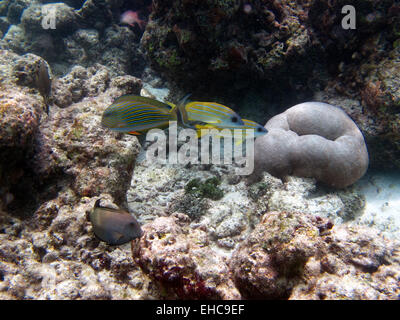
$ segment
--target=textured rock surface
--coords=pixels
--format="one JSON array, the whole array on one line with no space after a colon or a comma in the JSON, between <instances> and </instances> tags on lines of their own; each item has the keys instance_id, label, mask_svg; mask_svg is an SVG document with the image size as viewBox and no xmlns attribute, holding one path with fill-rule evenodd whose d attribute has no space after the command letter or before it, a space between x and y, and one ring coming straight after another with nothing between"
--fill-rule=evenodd
<instances>
[{"instance_id":1,"label":"textured rock surface","mask_svg":"<svg viewBox=\"0 0 400 320\"><path fill-rule=\"evenodd\" d=\"M342 106L358 125L363 133L369 148L371 166L375 168L399 168L399 162L400 154L398 128L399 119L398 112L400 89L398 82L398 76L400 61L399 32L400 20L398 3L394 1L365 1L361 4L357 1L336 1L330 5L325 1L314 1L309 13L309 19L331 64L331 70L332 78L322 94L318 100ZM341 9L345 5L354 5L357 12L357 23L356 30L344 30L339 26L342 18Z\"/></svg>"},{"instance_id":2,"label":"textured rock surface","mask_svg":"<svg viewBox=\"0 0 400 320\"><path fill-rule=\"evenodd\" d=\"M153 1L153 11L142 40L142 44L154 66L172 79L179 80L186 86L195 89L205 81L224 86L224 81L228 81L225 86L241 87L246 82L246 78L276 79L278 74L285 78L295 72L299 77L301 72L296 72L300 63L306 63L304 57L312 45L309 31L304 24L306 20L306 9L309 5L308 0L296 5L291 1L268 2L260 1L249 1L250 12L246 13L243 2L237 1L219 1L215 0L203 1L194 0L190 1ZM212 90L213 86L209 86L207 90ZM192 83L197 83L195 88Z\"/></svg>"},{"instance_id":3,"label":"textured rock surface","mask_svg":"<svg viewBox=\"0 0 400 320\"><path fill-rule=\"evenodd\" d=\"M135 213L142 224L150 222L157 217L167 216L177 211L185 214L190 218L192 227L202 226L206 227L211 246L217 248L224 254L229 256L238 244L244 240L258 222L261 216L267 211L309 212L317 216L328 217L334 222L339 224L345 221L352 221L361 214L365 203L364 197L351 188L335 191L316 187L315 180L292 177L283 182L267 173L263 174L261 181L247 186L245 179L235 175L233 166L192 166L188 169L178 165L157 165L144 162L138 162L135 167L130 188L127 195L128 205L130 211ZM186 192L185 188L191 181L198 179L204 181L210 178L218 178L222 182L218 187L223 191L223 197L217 201Z\"/></svg>"},{"instance_id":4,"label":"textured rock surface","mask_svg":"<svg viewBox=\"0 0 400 320\"><path fill-rule=\"evenodd\" d=\"M85 218L86 212L93 207L94 201L86 198L72 208L65 197L60 196L57 200L46 203L48 210L52 210L55 217L50 218L51 226L44 231L32 230L29 221L18 221L20 228L18 235L12 235L10 230L0 233L0 274L2 275L0 283L0 299L6 299L138 299L150 296L157 297L157 293L152 291L151 286L141 272L132 262L129 245L123 246L117 248L104 245L93 237L91 224ZM111 196L102 194L102 200L111 203ZM44 220L40 220L41 226L44 227Z\"/></svg>"},{"instance_id":5,"label":"textured rock surface","mask_svg":"<svg viewBox=\"0 0 400 320\"><path fill-rule=\"evenodd\" d=\"M20 185L21 178L26 174L26 168L25 163L30 157L33 150L33 144L34 138L38 131L41 117L45 109L42 97L39 96L38 92L27 87L19 87L16 82L19 82L23 77L31 86L33 82L28 80L36 75L35 70L26 72L21 71L14 66L23 65L28 69L32 61L37 62L41 60L39 57L21 57L8 51L2 50L0 56L0 86L1 90L0 97L0 184L0 208L3 202L8 202L13 199L12 190L15 186ZM8 194L8 200L3 197ZM25 77L22 76L30 74Z\"/></svg>"},{"instance_id":6,"label":"textured rock surface","mask_svg":"<svg viewBox=\"0 0 400 320\"><path fill-rule=\"evenodd\" d=\"M312 177L333 187L342 188L352 184L364 175L368 167L368 153L362 134L353 121L339 108L327 104L315 102L307 102L292 107L269 120L265 126L269 133L256 139L254 159L255 175L259 175L263 170L279 177L287 175L293 175L307 177Z\"/></svg>"},{"instance_id":7,"label":"textured rock surface","mask_svg":"<svg viewBox=\"0 0 400 320\"><path fill-rule=\"evenodd\" d=\"M36 152L33 160L34 170L43 179L49 179L61 173L60 180L71 180L73 190L80 196L90 196L98 195L103 192L112 194L119 203L124 202L126 190L129 185L134 161L138 151L137 140L126 135L120 139L113 132L101 128L100 121L102 112L116 97L129 92L137 94L141 86L140 80L127 75L125 79L117 78L110 82L107 70L99 68L98 72L82 69L73 70L70 79L56 85L54 94L65 99L61 92L69 91L78 100L87 95L97 96L94 98L88 97L83 100L72 105L65 109L50 113L49 118L41 126L36 143ZM75 89L70 91L71 85ZM65 103L64 107L69 105Z\"/></svg>"},{"instance_id":8,"label":"textured rock surface","mask_svg":"<svg viewBox=\"0 0 400 320\"><path fill-rule=\"evenodd\" d=\"M186 215L177 213L170 217L160 217L143 227L144 235L138 243L133 243L132 248L134 260L149 276L160 284L165 291L166 297L176 297L182 299L240 299L240 295L229 276L229 270L224 260L210 248L206 232L200 228L193 229L188 226L190 221Z\"/></svg>"},{"instance_id":9,"label":"textured rock surface","mask_svg":"<svg viewBox=\"0 0 400 320\"><path fill-rule=\"evenodd\" d=\"M398 244L377 236L376 232L369 228L338 226L332 228L332 224L327 220L302 214L270 212L264 215L260 223L246 240L240 244L239 248L233 254L230 265L236 285L245 298L333 299L396 299L399 293L398 278L400 274Z\"/></svg>"},{"instance_id":10,"label":"textured rock surface","mask_svg":"<svg viewBox=\"0 0 400 320\"><path fill-rule=\"evenodd\" d=\"M99 63L108 66L113 76L129 73L139 77L144 69L144 59L142 53L138 49L138 44L142 30L118 25L119 19L119 14L122 5L122 1L85 1L50 3L18 0L9 5L4 5L3 10L6 16L2 17L0 11L0 32L4 33L0 46L14 51L19 54L32 53L39 55L48 61L57 75L65 75L69 70L71 66L78 65L89 67ZM55 30L50 25L50 19L55 12Z\"/></svg>"},{"instance_id":11,"label":"textured rock surface","mask_svg":"<svg viewBox=\"0 0 400 320\"><path fill-rule=\"evenodd\" d=\"M78 27L78 18L77 14L73 8L64 3L60 2L61 3L54 3L41 5L33 4L23 11L21 18L22 27L30 32L43 31L43 22L47 21L46 16L51 12L55 12L55 27L58 32L70 32L74 29Z\"/></svg>"},{"instance_id":12,"label":"textured rock surface","mask_svg":"<svg viewBox=\"0 0 400 320\"><path fill-rule=\"evenodd\" d=\"M139 26L122 25L119 20L124 10L135 10L146 22L151 0L67 0L54 5L51 0L0 0L0 122L0 299L103 299L220 298L225 299L259 297L302 299L399 299L399 245L383 238L382 233L392 235L399 232L390 221L382 221L372 216L360 223L366 199L353 187L338 191L323 187L311 179L289 177L282 181L265 173L259 182L251 184L235 174L233 166L168 166L139 163L137 138L113 133L99 126L101 113L118 95L139 92L175 102L187 93L185 87L195 85L194 98L212 98L239 110L241 116L262 122L291 105L304 101L315 100L341 106L359 126L366 139L375 167L399 166L398 138L399 5L392 1L273 1L219 1L213 0L155 1L145 35ZM109 247L95 238L87 214L98 198L105 206L126 208L126 196L130 210L144 226L147 235L130 246ZM35 77L40 63L48 63L54 85L47 114ZM357 10L357 32L340 30L341 6L355 3ZM56 30L42 28L43 8L57 7ZM218 187L206 186L207 192L186 192L197 178L203 185L211 177ZM144 63L142 48L156 67L176 83L167 82ZM360 228L359 223L377 227L380 233L371 228Z\"/></svg>"},{"instance_id":13,"label":"textured rock surface","mask_svg":"<svg viewBox=\"0 0 400 320\"><path fill-rule=\"evenodd\" d=\"M62 94L71 88L71 84L78 83L83 93L76 95L75 100L64 104L62 110L52 103L48 116L44 111L43 100L33 85L37 58L28 55L21 57L4 50L1 56L2 93L0 100L2 108L2 118L1 150L7 149L9 154L15 149L14 155L21 154L19 158L1 164L2 184L0 192L0 297L7 299L135 299L158 296L148 279L132 262L129 244L117 248L104 245L95 238L87 214L99 197L108 206L126 206L126 193L130 183L133 166L138 150L137 138L131 137L122 137L100 127L101 112L118 96L128 93L138 94L141 88L141 81L131 76L110 77L107 68L99 66L98 70L79 68L70 74L69 81L60 81L54 91L54 101L60 101Z\"/></svg>"}]
</instances>

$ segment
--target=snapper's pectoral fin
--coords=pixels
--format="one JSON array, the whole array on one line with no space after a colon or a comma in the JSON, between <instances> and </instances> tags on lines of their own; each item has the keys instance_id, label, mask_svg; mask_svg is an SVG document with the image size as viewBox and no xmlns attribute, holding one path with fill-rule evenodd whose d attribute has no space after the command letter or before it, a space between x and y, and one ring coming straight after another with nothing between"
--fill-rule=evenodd
<instances>
[{"instance_id":1,"label":"snapper's pectoral fin","mask_svg":"<svg viewBox=\"0 0 400 320\"><path fill-rule=\"evenodd\" d=\"M238 139L238 141L234 144L237 146L242 144L244 140L242 139Z\"/></svg>"},{"instance_id":2,"label":"snapper's pectoral fin","mask_svg":"<svg viewBox=\"0 0 400 320\"><path fill-rule=\"evenodd\" d=\"M213 123L216 123L217 124L222 122L219 120L214 120L210 119L206 121L208 122L206 123L211 123L209 124Z\"/></svg>"},{"instance_id":3,"label":"snapper's pectoral fin","mask_svg":"<svg viewBox=\"0 0 400 320\"><path fill-rule=\"evenodd\" d=\"M209 134L208 130L205 130L197 129L197 137L198 139L205 135Z\"/></svg>"},{"instance_id":4,"label":"snapper's pectoral fin","mask_svg":"<svg viewBox=\"0 0 400 320\"><path fill-rule=\"evenodd\" d=\"M169 105L170 107L171 105L171 109L177 108L176 107L176 105L170 102L166 101L164 102Z\"/></svg>"}]
</instances>

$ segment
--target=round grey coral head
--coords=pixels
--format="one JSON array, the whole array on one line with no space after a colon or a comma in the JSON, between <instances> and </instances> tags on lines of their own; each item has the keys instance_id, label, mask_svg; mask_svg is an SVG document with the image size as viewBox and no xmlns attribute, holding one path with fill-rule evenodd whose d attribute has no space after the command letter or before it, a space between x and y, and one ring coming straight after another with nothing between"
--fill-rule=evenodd
<instances>
[{"instance_id":1,"label":"round grey coral head","mask_svg":"<svg viewBox=\"0 0 400 320\"><path fill-rule=\"evenodd\" d=\"M294 106L282 113L270 119L265 126L269 134L257 138L255 142L255 168L254 175L259 176L264 170L275 176L282 177L288 175L293 175L303 177L311 177L330 186L341 188L351 185L363 176L368 167L369 159L366 145L362 134L357 126L347 114L339 108L325 103L315 102L306 102Z\"/></svg>"}]
</instances>

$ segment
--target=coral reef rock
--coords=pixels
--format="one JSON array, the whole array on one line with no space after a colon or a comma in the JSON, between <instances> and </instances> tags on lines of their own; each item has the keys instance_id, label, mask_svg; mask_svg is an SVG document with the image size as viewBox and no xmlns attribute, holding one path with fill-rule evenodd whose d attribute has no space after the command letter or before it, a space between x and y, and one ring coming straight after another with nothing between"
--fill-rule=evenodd
<instances>
[{"instance_id":1,"label":"coral reef rock","mask_svg":"<svg viewBox=\"0 0 400 320\"><path fill-rule=\"evenodd\" d=\"M307 177L312 177L333 187L342 188L352 184L364 175L368 166L368 153L363 136L357 126L345 112L339 108L324 103L314 102L306 102L292 107L280 114L270 119L265 126L269 133L256 139L255 146L255 176L263 170L280 177L288 175L293 175Z\"/></svg>"},{"instance_id":2,"label":"coral reef rock","mask_svg":"<svg viewBox=\"0 0 400 320\"><path fill-rule=\"evenodd\" d=\"M319 40L330 66L332 78L323 92L323 99L316 100L339 105L350 115L360 128L366 140L370 155L370 163L372 168L400 168L399 125L399 116L397 111L399 106L400 88L398 77L400 66L399 25L400 27L399 3L391 0L379 1L367 0L362 2L341 0L332 3L320 0L315 0L309 11L309 20L315 35ZM357 16L357 23L356 30L344 30L341 26L341 21L344 17L340 10L346 5L352 5L356 8Z\"/></svg>"},{"instance_id":3,"label":"coral reef rock","mask_svg":"<svg viewBox=\"0 0 400 320\"><path fill-rule=\"evenodd\" d=\"M223 258L215 253L209 246L209 241L206 232L199 228L192 229L188 226L189 218L183 214L176 213L169 217L159 217L152 222L143 226L144 235L139 242L132 242L133 257L136 262L146 274L159 283L163 290L166 298L197 299L240 299L240 295L229 276L229 270Z\"/></svg>"},{"instance_id":4,"label":"coral reef rock","mask_svg":"<svg viewBox=\"0 0 400 320\"><path fill-rule=\"evenodd\" d=\"M1 88L2 127L0 136L1 150L15 157L1 163L2 185L0 191L0 298L11 299L136 299L160 296L152 288L152 284L139 268L132 263L129 245L118 247L107 246L96 238L88 218L88 213L99 198L106 207L126 206L126 196L139 146L136 138L117 134L100 126L102 112L115 98L128 93L138 94L142 86L141 81L133 76L111 77L107 67L98 65L97 69L78 67L74 68L66 79L62 79L56 84L51 100L59 102L61 108L51 102L46 115L42 97L35 86L36 62L47 63L33 55L19 56L8 51L3 51L0 56ZM60 97L70 90L72 98Z\"/></svg>"},{"instance_id":5,"label":"coral reef rock","mask_svg":"<svg viewBox=\"0 0 400 320\"><path fill-rule=\"evenodd\" d=\"M96 71L76 67L71 72L69 80L61 79L54 89L55 101L65 108L56 110L51 109L49 117L40 127L40 133L37 137L36 151L33 161L35 173L40 174L42 180L57 177L62 180L72 179L73 189L80 196L90 196L98 195L103 192L112 194L119 203L125 201L126 191L129 186L135 158L139 150L138 140L126 135L120 138L114 133L101 127L100 123L102 112L117 97L128 92L139 93L141 86L140 80L131 76L119 77L110 80L106 68L100 68ZM88 97L74 104L68 104L90 94L96 97ZM69 93L70 100L66 100L65 92Z\"/></svg>"},{"instance_id":6,"label":"coral reef rock","mask_svg":"<svg viewBox=\"0 0 400 320\"><path fill-rule=\"evenodd\" d=\"M306 10L309 5L308 1L295 4L291 1L280 1L268 2L256 0L248 3L251 8L250 12L244 11L244 4L239 1L197 0L188 1L157 0L153 2L153 10L141 42L154 67L173 79L178 80L184 85L194 89L203 83L208 84L210 80L221 85L237 87L243 85L243 81L256 77L269 80L287 78L295 74L298 78L302 73L299 68L310 62L306 54L312 46L310 31L305 27L306 17ZM206 86L209 91L214 86Z\"/></svg>"},{"instance_id":7,"label":"coral reef rock","mask_svg":"<svg viewBox=\"0 0 400 320\"><path fill-rule=\"evenodd\" d=\"M400 291L398 284L400 273L398 244L377 236L376 230L360 227L334 226L328 220L300 213L270 212L265 214L250 236L240 244L232 256L230 266L235 283L244 298L303 299L397 299Z\"/></svg>"}]
</instances>

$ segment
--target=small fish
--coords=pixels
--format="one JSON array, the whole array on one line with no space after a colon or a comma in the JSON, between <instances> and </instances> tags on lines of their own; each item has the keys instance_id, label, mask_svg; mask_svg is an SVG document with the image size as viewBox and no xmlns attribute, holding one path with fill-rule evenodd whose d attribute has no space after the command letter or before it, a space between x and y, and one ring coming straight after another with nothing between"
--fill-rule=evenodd
<instances>
[{"instance_id":1,"label":"small fish","mask_svg":"<svg viewBox=\"0 0 400 320\"><path fill-rule=\"evenodd\" d=\"M132 95L125 95L118 98L104 111L101 122L102 126L115 131L127 133L135 135L139 135L151 129L156 128L164 129L164 128L168 127L170 121L177 121L177 115L173 107L169 104L150 98Z\"/></svg>"},{"instance_id":2,"label":"small fish","mask_svg":"<svg viewBox=\"0 0 400 320\"><path fill-rule=\"evenodd\" d=\"M90 220L93 226L94 233L100 240L105 242L110 245L121 245L130 241L136 238L139 238L144 234L137 220L129 213L124 210L104 207L100 206L100 199L96 201L93 209L90 213Z\"/></svg>"},{"instance_id":3,"label":"small fish","mask_svg":"<svg viewBox=\"0 0 400 320\"><path fill-rule=\"evenodd\" d=\"M215 124L222 128L223 127L239 127L244 125L243 121L237 113L231 109L221 104L214 102L202 102L195 101L184 104L179 102L178 106L178 110L181 115L182 119L186 121L189 125L193 122L202 122L208 124Z\"/></svg>"},{"instance_id":4,"label":"small fish","mask_svg":"<svg viewBox=\"0 0 400 320\"><path fill-rule=\"evenodd\" d=\"M268 130L264 127L257 123L253 121L245 119L241 119L244 123L244 125L239 127L238 126L224 127L219 127L219 125L209 125L211 124L203 125L195 125L195 127L197 131L198 139L206 134L209 134L205 131L202 131L202 129L216 129L220 131L224 129L228 129L231 130L232 137L234 137L234 130L242 130L242 138L244 135L244 139L239 139L236 144L237 145L242 144L243 140L249 138L248 132L245 130L252 129L254 130L254 136L252 137L256 138L264 135L268 133ZM222 137L226 136L222 133L221 133L216 136Z\"/></svg>"},{"instance_id":5,"label":"small fish","mask_svg":"<svg viewBox=\"0 0 400 320\"><path fill-rule=\"evenodd\" d=\"M127 24L133 27L134 27L134 24L136 24L141 28L139 29L143 29L146 24L146 21L139 18L138 13L138 12L130 10L128 10L121 15L120 22L123 23Z\"/></svg>"},{"instance_id":6,"label":"small fish","mask_svg":"<svg viewBox=\"0 0 400 320\"><path fill-rule=\"evenodd\" d=\"M39 91L43 98L46 105L46 113L48 113L48 100L51 90L51 81L46 64L42 59L39 63L39 67L38 72L36 76L36 85Z\"/></svg>"}]
</instances>

